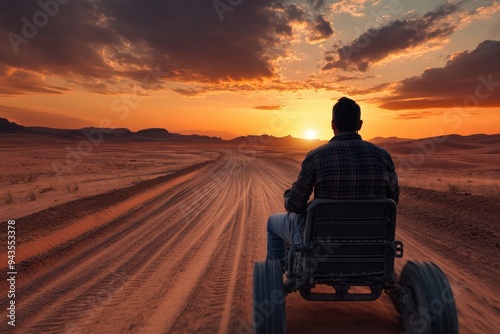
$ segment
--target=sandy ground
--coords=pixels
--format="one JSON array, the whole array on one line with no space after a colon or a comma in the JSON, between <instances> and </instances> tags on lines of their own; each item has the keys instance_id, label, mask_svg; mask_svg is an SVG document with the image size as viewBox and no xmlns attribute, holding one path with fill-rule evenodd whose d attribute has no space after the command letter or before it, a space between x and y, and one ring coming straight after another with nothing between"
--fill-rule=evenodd
<instances>
[{"instance_id":1,"label":"sandy ground","mask_svg":"<svg viewBox=\"0 0 500 334\"><path fill-rule=\"evenodd\" d=\"M1 150L11 161L2 168L2 190L10 183L15 200L8 204L2 200L0 211L2 221L16 219L16 333L83 333L252 333L252 269L255 261L264 259L266 240L265 222L270 213L283 211L281 193L295 180L304 152L264 152L240 151L231 147L198 147L182 148L155 143L135 145L104 144L82 160L65 179L76 179L79 186L74 192L59 183L51 191L39 192L52 179L55 183L58 177L50 171L50 160L64 162L60 152L68 145L56 143L49 148ZM398 269L410 259L434 261L445 271L453 287L458 306L461 333L500 333L500 301L497 295L499 280L499 195L495 192L497 161L485 165L479 177L478 168L448 171L423 164L402 177L404 186L398 212L397 237L405 242L405 257L397 262ZM353 303L329 303L307 302L296 293L286 297L288 333L403 333L401 319L385 294L375 302ZM13 328L7 325L5 310L9 301L6 297L6 246L4 242L0 250L2 291L0 298L1 317L0 332L12 332ZM489 188L475 188L468 182L468 190L447 186L432 191L431 182L450 183L466 179L469 172L475 174ZM14 166L27 163L32 170L21 172ZM420 186L416 175L425 174L429 176ZM25 199L29 191L35 191L35 200ZM6 224L2 224L2 235L6 236Z\"/></svg>"}]
</instances>

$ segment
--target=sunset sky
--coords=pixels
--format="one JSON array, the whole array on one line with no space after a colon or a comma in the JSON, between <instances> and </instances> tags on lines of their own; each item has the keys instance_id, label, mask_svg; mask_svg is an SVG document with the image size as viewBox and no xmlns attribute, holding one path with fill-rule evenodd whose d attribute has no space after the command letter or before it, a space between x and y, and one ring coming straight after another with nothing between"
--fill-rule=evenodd
<instances>
[{"instance_id":1,"label":"sunset sky","mask_svg":"<svg viewBox=\"0 0 500 334\"><path fill-rule=\"evenodd\" d=\"M308 0L301 1L241 0L56 0L18 1L0 0L0 116L23 125L77 128L88 126L125 127L134 131L152 127L161 127L173 132L215 135L228 139L239 135L260 134L328 139L333 135L330 126L332 104L342 96L350 96L361 105L364 124L361 134L365 138L396 136L410 138L420 138L443 134L500 133L500 2L492 0L437 1L433 0L348 1Z\"/></svg>"}]
</instances>

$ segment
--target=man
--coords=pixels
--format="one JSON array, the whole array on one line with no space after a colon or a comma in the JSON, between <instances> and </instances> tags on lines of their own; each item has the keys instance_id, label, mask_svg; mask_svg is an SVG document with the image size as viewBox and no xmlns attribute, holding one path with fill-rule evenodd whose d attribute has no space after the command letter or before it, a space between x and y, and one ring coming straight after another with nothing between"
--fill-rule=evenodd
<instances>
[{"instance_id":1,"label":"man","mask_svg":"<svg viewBox=\"0 0 500 334\"><path fill-rule=\"evenodd\" d=\"M270 215L267 226L268 239L267 244L267 259L272 260L279 259L283 272L285 268L286 244L298 243L302 242L302 233L305 222L305 212L307 208L309 198L314 189L314 198L333 199L358 199L391 198L397 203L399 199L399 190L397 177L392 159L389 153L373 144L362 140L358 132L362 126L361 113L359 105L351 99L342 96L333 108L331 125L335 136L326 144L308 153L303 162L297 181L284 193L285 209L289 212Z\"/></svg>"}]
</instances>

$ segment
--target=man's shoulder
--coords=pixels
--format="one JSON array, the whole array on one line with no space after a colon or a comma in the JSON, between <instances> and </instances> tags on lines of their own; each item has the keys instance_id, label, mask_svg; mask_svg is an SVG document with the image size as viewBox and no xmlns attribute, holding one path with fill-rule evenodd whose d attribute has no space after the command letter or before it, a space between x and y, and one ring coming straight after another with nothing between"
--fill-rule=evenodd
<instances>
[{"instance_id":1,"label":"man's shoulder","mask_svg":"<svg viewBox=\"0 0 500 334\"><path fill-rule=\"evenodd\" d=\"M348 140L333 140L333 139L326 143L316 148L309 152L311 154L317 153L334 149L344 147L364 147L375 150L380 150L386 152L386 150L379 146L375 144L364 140L360 139Z\"/></svg>"},{"instance_id":2,"label":"man's shoulder","mask_svg":"<svg viewBox=\"0 0 500 334\"><path fill-rule=\"evenodd\" d=\"M340 141L332 140L310 151L307 155L310 158L321 155L326 154L347 148L360 148L371 151L376 152L382 155L389 156L390 158L390 154L383 148L373 143L360 139L356 139L358 140Z\"/></svg>"},{"instance_id":3,"label":"man's shoulder","mask_svg":"<svg viewBox=\"0 0 500 334\"><path fill-rule=\"evenodd\" d=\"M319 155L323 152L333 149L331 140L330 142L329 142L317 147L314 149L308 152L307 157L313 157Z\"/></svg>"}]
</instances>

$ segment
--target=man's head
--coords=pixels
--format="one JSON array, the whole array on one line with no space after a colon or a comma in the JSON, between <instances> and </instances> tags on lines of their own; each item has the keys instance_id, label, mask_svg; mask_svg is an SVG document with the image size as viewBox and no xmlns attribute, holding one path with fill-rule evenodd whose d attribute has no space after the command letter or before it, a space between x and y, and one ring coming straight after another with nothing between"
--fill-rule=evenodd
<instances>
[{"instance_id":1,"label":"man's head","mask_svg":"<svg viewBox=\"0 0 500 334\"><path fill-rule=\"evenodd\" d=\"M356 132L360 130L363 122L360 118L361 114L360 106L353 100L346 97L341 97L333 107L332 116L332 128L335 134L352 132Z\"/></svg>"}]
</instances>

